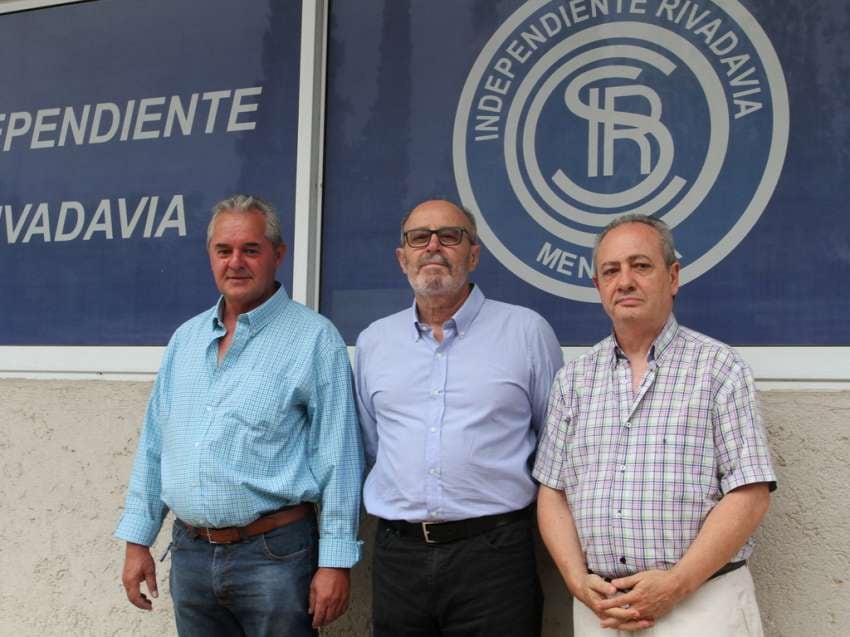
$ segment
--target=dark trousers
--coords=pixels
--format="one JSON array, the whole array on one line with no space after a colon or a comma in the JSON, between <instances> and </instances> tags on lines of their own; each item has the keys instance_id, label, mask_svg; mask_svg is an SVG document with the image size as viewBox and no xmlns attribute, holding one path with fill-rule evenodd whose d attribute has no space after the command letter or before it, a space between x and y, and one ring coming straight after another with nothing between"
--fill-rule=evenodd
<instances>
[{"instance_id":1,"label":"dark trousers","mask_svg":"<svg viewBox=\"0 0 850 637\"><path fill-rule=\"evenodd\" d=\"M467 539L443 544L429 544L399 537L394 531L379 523L375 545L373 572L373 636L378 637L473 636L538 637L541 628L542 594L536 569L532 523L528 520L521 520Z\"/></svg>"}]
</instances>

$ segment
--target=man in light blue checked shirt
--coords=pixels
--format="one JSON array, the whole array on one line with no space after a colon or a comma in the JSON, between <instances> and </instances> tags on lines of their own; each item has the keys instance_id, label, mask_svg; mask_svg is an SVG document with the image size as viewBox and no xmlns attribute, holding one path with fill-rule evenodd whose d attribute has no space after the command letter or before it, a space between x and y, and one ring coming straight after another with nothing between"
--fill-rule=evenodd
<instances>
[{"instance_id":1,"label":"man in light blue checked shirt","mask_svg":"<svg viewBox=\"0 0 850 637\"><path fill-rule=\"evenodd\" d=\"M149 550L169 508L177 518L172 531L170 587L180 636L271 635L311 635L346 611L350 586L349 569L360 559L361 546L357 539L363 454L353 397L351 372L344 342L328 320L290 299L274 275L286 252L275 210L260 198L236 195L215 205L206 240L212 272L221 296L217 305L181 325L170 340L148 404L125 507L115 535L127 541L123 581L129 600L139 608L151 610L151 600L140 589L144 581L150 597L158 597L154 562Z\"/></svg>"},{"instance_id":2,"label":"man in light blue checked shirt","mask_svg":"<svg viewBox=\"0 0 850 637\"><path fill-rule=\"evenodd\" d=\"M732 348L677 324L671 308L679 287L679 268L670 231L662 221L634 214L615 219L599 236L594 251L595 282L604 308L613 322L613 334L559 371L553 386L545 430L537 454L534 475L540 482L538 513L541 534L573 597L574 637L621 635L644 630L653 637L729 637L762 636L762 629L752 581L746 562L752 552L752 536L767 510L775 479L749 367Z\"/></svg>"}]
</instances>

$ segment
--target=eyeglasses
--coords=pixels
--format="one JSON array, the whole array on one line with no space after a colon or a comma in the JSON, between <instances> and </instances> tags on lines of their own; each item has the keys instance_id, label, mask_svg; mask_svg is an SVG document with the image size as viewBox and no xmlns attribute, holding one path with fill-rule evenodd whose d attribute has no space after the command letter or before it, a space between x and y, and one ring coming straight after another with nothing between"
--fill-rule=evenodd
<instances>
[{"instance_id":1,"label":"eyeglasses","mask_svg":"<svg viewBox=\"0 0 850 637\"><path fill-rule=\"evenodd\" d=\"M469 237L470 243L474 243L472 235L464 227L441 227L433 230L426 228L417 228L406 231L403 234L408 246L415 248L421 248L427 246L430 242L432 235L436 234L440 244L447 247L459 245L462 241L464 232Z\"/></svg>"}]
</instances>

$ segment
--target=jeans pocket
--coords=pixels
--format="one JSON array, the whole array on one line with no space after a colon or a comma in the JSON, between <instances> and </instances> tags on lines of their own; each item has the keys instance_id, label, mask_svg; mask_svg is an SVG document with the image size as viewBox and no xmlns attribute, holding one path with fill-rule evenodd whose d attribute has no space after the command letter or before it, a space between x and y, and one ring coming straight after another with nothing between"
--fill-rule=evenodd
<instances>
[{"instance_id":1,"label":"jeans pocket","mask_svg":"<svg viewBox=\"0 0 850 637\"><path fill-rule=\"evenodd\" d=\"M533 541L531 530L530 522L522 520L490 530L478 536L481 542L490 549L495 551L504 553L509 552L519 552L528 550L532 545Z\"/></svg>"},{"instance_id":2,"label":"jeans pocket","mask_svg":"<svg viewBox=\"0 0 850 637\"><path fill-rule=\"evenodd\" d=\"M175 551L181 548L185 547L185 543L192 540L191 539L186 528L182 523L175 521L172 526L171 543L170 551Z\"/></svg>"},{"instance_id":3,"label":"jeans pocket","mask_svg":"<svg viewBox=\"0 0 850 637\"><path fill-rule=\"evenodd\" d=\"M314 543L315 527L311 521L302 520L273 530L260 536L259 543L265 556L270 559L278 561L291 561L309 556Z\"/></svg>"},{"instance_id":4,"label":"jeans pocket","mask_svg":"<svg viewBox=\"0 0 850 637\"><path fill-rule=\"evenodd\" d=\"M375 536L375 547L382 549L389 549L394 541L399 538L396 532L379 524Z\"/></svg>"}]
</instances>

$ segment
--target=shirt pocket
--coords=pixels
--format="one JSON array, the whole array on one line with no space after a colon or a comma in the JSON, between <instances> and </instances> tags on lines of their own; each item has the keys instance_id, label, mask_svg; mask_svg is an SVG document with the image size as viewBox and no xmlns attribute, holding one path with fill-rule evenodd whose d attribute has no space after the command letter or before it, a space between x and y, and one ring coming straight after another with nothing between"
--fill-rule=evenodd
<instances>
[{"instance_id":1,"label":"shirt pocket","mask_svg":"<svg viewBox=\"0 0 850 637\"><path fill-rule=\"evenodd\" d=\"M288 411L306 411L306 406L295 398L296 393L294 381L283 375L252 373L239 378L221 400L221 415L228 425L255 430L259 434L278 428Z\"/></svg>"}]
</instances>

